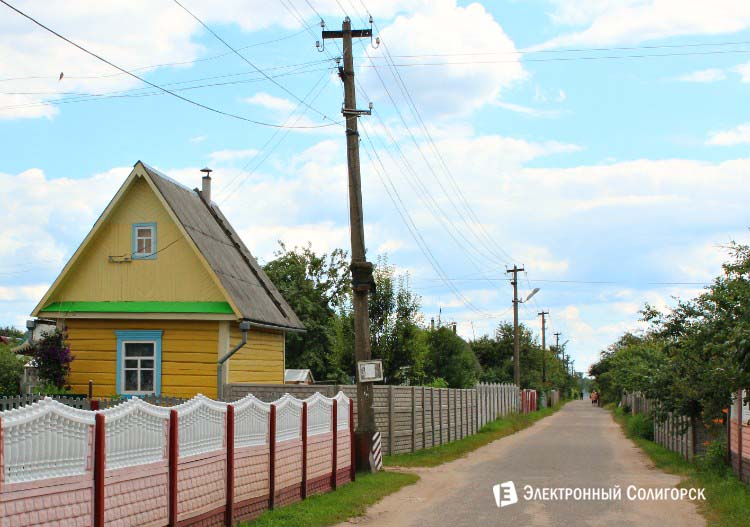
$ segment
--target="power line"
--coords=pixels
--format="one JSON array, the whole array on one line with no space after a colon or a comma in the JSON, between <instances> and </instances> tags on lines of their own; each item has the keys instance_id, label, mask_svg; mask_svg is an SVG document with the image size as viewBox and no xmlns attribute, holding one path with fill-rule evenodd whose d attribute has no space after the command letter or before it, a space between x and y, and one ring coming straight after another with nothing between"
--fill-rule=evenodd
<instances>
[{"instance_id":1,"label":"power line","mask_svg":"<svg viewBox=\"0 0 750 527\"><path fill-rule=\"evenodd\" d=\"M214 60L225 57L232 54L232 52L227 52L192 60L171 62L155 64L131 68L131 71L138 71L149 70L163 67L187 65ZM244 46L236 49L241 50L248 49L282 41L295 37L305 32L307 28L303 27L302 29L293 33L277 38ZM97 75L65 75L65 79L75 79L84 80L108 78L124 75L122 72ZM51 80L58 80L58 76L38 75L31 76L6 78L0 80L0 82L8 82L20 80L40 80L44 79Z\"/></svg>"},{"instance_id":2,"label":"power line","mask_svg":"<svg viewBox=\"0 0 750 527\"><path fill-rule=\"evenodd\" d=\"M579 57L521 58L525 62L558 62L581 61L611 60L656 58L665 57L710 55L739 54L750 53L750 49L737 49L733 50L717 50L697 52L650 54L612 55L585 56ZM517 63L518 59L514 60L495 60L473 61L447 61L437 62L405 63L393 63L392 65L397 68L423 66L431 67L457 65L499 64L510 63ZM384 67L376 64L369 65L361 65L361 67L377 68Z\"/></svg>"},{"instance_id":3,"label":"power line","mask_svg":"<svg viewBox=\"0 0 750 527\"><path fill-rule=\"evenodd\" d=\"M0 0L0 2L36 25L89 55L130 76L161 91L190 104L220 115L262 126L272 127L276 128L285 126L256 120L250 118L217 109L181 95L145 79L140 76L117 65L71 40L32 17L9 3L5 0ZM328 124L300 126L297 128L318 128L331 126L339 123L332 123Z\"/></svg>"},{"instance_id":4,"label":"power line","mask_svg":"<svg viewBox=\"0 0 750 527\"><path fill-rule=\"evenodd\" d=\"M306 103L298 96L290 90L267 74L267 73L256 66L255 64L233 47L201 19L191 11L178 0L173 0L175 3L194 19L218 40L240 58L268 80L281 89L300 103L305 105L311 110L318 114L325 120L329 120L336 124L342 124L331 119L326 115L310 105Z\"/></svg>"}]
</instances>

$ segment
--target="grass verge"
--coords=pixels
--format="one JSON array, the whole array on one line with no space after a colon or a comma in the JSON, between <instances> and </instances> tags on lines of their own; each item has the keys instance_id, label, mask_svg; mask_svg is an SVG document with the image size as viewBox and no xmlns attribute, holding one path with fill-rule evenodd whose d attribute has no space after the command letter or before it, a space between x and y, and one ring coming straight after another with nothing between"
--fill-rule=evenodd
<instances>
[{"instance_id":1,"label":"grass verge","mask_svg":"<svg viewBox=\"0 0 750 527\"><path fill-rule=\"evenodd\" d=\"M357 474L356 481L340 487L334 492L312 496L302 502L265 512L254 521L239 524L246 527L322 527L332 525L354 517L363 515L368 506L408 485L415 483L419 479L417 475L395 472L380 472L376 474Z\"/></svg>"},{"instance_id":2,"label":"grass verge","mask_svg":"<svg viewBox=\"0 0 750 527\"><path fill-rule=\"evenodd\" d=\"M615 420L622 426L627 436L637 444L651 459L656 467L670 473L679 475L684 478L680 486L686 488L705 488L706 501L698 502L699 511L705 516L709 527L745 527L749 524L750 510L750 488L739 481L733 474L730 468L707 458L699 458L696 463L688 462L680 455L650 440L636 436L634 428L628 426L634 417L623 412L621 408L610 408L613 412Z\"/></svg>"},{"instance_id":3,"label":"grass verge","mask_svg":"<svg viewBox=\"0 0 750 527\"><path fill-rule=\"evenodd\" d=\"M542 409L526 415L516 414L509 415L488 423L475 434L450 443L410 453L388 456L384 456L384 465L389 466L414 467L433 467L463 457L469 453L491 442L514 433L530 426L539 420L556 412L565 403L561 403L555 407Z\"/></svg>"}]
</instances>

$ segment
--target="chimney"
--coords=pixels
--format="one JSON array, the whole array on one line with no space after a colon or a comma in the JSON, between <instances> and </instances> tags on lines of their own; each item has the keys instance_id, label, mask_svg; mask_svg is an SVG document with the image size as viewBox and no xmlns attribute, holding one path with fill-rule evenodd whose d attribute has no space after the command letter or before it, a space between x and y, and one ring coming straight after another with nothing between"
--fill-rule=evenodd
<instances>
[{"instance_id":1,"label":"chimney","mask_svg":"<svg viewBox=\"0 0 750 527\"><path fill-rule=\"evenodd\" d=\"M201 195L205 201L209 204L211 203L211 180L210 173L213 171L208 167L199 170L205 174L202 178L202 186Z\"/></svg>"},{"instance_id":2,"label":"chimney","mask_svg":"<svg viewBox=\"0 0 750 527\"><path fill-rule=\"evenodd\" d=\"M430 323L430 329L434 331L435 329L435 321L434 317L432 317Z\"/></svg>"},{"instance_id":3,"label":"chimney","mask_svg":"<svg viewBox=\"0 0 750 527\"><path fill-rule=\"evenodd\" d=\"M458 333L457 332L457 324L458 323L454 322L452 324L452 329L454 334Z\"/></svg>"}]
</instances>

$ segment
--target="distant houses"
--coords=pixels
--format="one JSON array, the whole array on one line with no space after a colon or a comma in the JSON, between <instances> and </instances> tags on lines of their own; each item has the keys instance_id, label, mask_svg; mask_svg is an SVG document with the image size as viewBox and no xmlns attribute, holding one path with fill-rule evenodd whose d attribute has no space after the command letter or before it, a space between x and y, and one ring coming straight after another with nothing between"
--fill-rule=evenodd
<instances>
[{"instance_id":1,"label":"distant houses","mask_svg":"<svg viewBox=\"0 0 750 527\"><path fill-rule=\"evenodd\" d=\"M74 392L86 393L91 379L95 396L156 394L190 396L201 393L214 397L218 396L218 360L238 348L222 369L221 383L249 382L262 383L284 383L284 352L285 332L305 330L302 323L273 284L211 198L211 179L208 171L203 178L201 190L191 190L139 161L31 315L52 321L65 330L73 356L69 381ZM249 325L246 344L242 345L241 321Z\"/></svg>"}]
</instances>

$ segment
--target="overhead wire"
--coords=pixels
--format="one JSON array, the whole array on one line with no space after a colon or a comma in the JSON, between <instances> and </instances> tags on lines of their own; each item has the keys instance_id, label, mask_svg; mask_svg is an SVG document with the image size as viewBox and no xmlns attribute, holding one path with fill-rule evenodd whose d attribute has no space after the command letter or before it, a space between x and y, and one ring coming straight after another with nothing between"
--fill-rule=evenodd
<instances>
[{"instance_id":1,"label":"overhead wire","mask_svg":"<svg viewBox=\"0 0 750 527\"><path fill-rule=\"evenodd\" d=\"M164 92L184 102L216 114L257 125L269 127L283 127L283 125L261 121L253 119L216 108L186 97L152 82L128 70L117 65L98 54L84 47L44 24L35 18L17 8L5 0L0 0L0 2L18 14L22 16L41 28L78 49L104 63L140 81ZM299 126L299 128L317 128L326 127L338 124L334 122L325 124L304 126Z\"/></svg>"}]
</instances>

